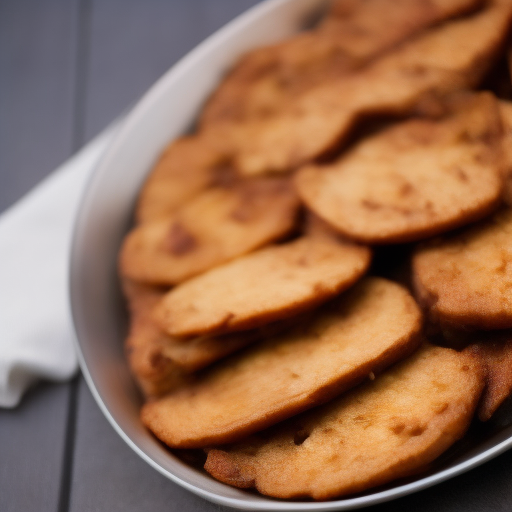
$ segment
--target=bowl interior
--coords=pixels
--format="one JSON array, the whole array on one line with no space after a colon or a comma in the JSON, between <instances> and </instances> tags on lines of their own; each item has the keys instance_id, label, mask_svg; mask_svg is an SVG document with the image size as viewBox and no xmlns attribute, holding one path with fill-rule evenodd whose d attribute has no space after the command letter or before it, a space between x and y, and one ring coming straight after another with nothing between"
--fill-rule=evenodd
<instances>
[{"instance_id":1,"label":"bowl interior","mask_svg":"<svg viewBox=\"0 0 512 512\"><path fill-rule=\"evenodd\" d=\"M127 320L116 271L117 255L123 237L130 226L134 204L139 188L158 155L169 141L190 129L199 110L220 77L239 55L251 48L274 42L298 31L315 19L325 6L325 0L270 0L255 7L209 38L175 66L154 85L126 118L88 184L78 215L72 248L70 283L72 313L77 334L79 355L82 369L96 401L115 429L136 452L160 472L186 488L214 502L250 510L336 510L356 508L385 501L423 488L466 470L509 448L512 427L494 428L456 449L434 473L415 481L404 483L353 498L323 503L277 501L233 488L215 481L202 472L185 464L163 447L140 423L139 414L142 399L128 370L123 351L123 342L127 327Z\"/></svg>"}]
</instances>

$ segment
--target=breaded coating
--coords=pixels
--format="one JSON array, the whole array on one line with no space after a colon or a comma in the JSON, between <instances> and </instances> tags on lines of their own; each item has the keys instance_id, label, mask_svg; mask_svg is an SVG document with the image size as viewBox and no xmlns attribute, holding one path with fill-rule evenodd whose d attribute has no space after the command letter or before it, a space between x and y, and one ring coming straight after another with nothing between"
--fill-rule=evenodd
<instances>
[{"instance_id":1,"label":"breaded coating","mask_svg":"<svg viewBox=\"0 0 512 512\"><path fill-rule=\"evenodd\" d=\"M206 188L236 179L236 173L230 164L227 151L213 133L207 136L203 135L194 135L182 137L170 143L158 160L148 177L140 193L136 210L136 221L141 223L167 216L196 196Z\"/></svg>"},{"instance_id":2,"label":"breaded coating","mask_svg":"<svg viewBox=\"0 0 512 512\"><path fill-rule=\"evenodd\" d=\"M490 67L508 32L512 14L512 1L494 0L483 10L474 15L447 23L419 34L362 71L311 89L295 101L292 107L269 119L216 125L215 130L223 133L223 140L233 144L234 165L242 175L254 175L271 172L285 172L310 161L339 146L357 122L364 116L379 114L405 114L420 110L429 112L436 109L438 98L454 91L476 86Z\"/></svg>"},{"instance_id":3,"label":"breaded coating","mask_svg":"<svg viewBox=\"0 0 512 512\"><path fill-rule=\"evenodd\" d=\"M172 335L182 337L234 331L253 328L281 319L291 317L321 304L349 287L363 275L369 266L371 255L369 248L340 240L333 236L306 236L289 243L268 247L225 264L184 283L170 291L163 299L155 312L155 317L163 330Z\"/></svg>"},{"instance_id":4,"label":"breaded coating","mask_svg":"<svg viewBox=\"0 0 512 512\"><path fill-rule=\"evenodd\" d=\"M484 384L482 370L471 356L448 349L426 345L410 358L367 383L325 405L231 447L209 450L205 468L214 477L226 483L243 488L255 487L260 493L280 498L298 498L309 497L322 500L359 492L413 474L435 459L463 435L469 425Z\"/></svg>"},{"instance_id":5,"label":"breaded coating","mask_svg":"<svg viewBox=\"0 0 512 512\"><path fill-rule=\"evenodd\" d=\"M304 216L301 228L303 233L307 236L324 236L330 238L337 237L341 240L343 239L343 235L342 235L328 223L311 211L306 209Z\"/></svg>"},{"instance_id":6,"label":"breaded coating","mask_svg":"<svg viewBox=\"0 0 512 512\"><path fill-rule=\"evenodd\" d=\"M162 395L192 380L195 372L257 340L283 330L281 325L271 325L261 329L222 336L210 337L205 336L184 340L172 337L162 331L152 318L153 309L163 297L167 290L162 288L135 283L124 280L123 290L128 300L130 312L130 329L125 344L125 348L130 367L144 395L149 398Z\"/></svg>"},{"instance_id":7,"label":"breaded coating","mask_svg":"<svg viewBox=\"0 0 512 512\"><path fill-rule=\"evenodd\" d=\"M164 333L151 318L151 310L165 293L165 289L143 285L124 280L123 285L123 290L128 302L130 317L129 333L125 341L125 350L130 368L140 388L146 397L162 395L187 381L188 373L176 365L171 358L165 355L166 348L173 343L173 339Z\"/></svg>"},{"instance_id":8,"label":"breaded coating","mask_svg":"<svg viewBox=\"0 0 512 512\"><path fill-rule=\"evenodd\" d=\"M418 299L428 312L433 323L455 328L494 329L503 329L512 327L512 209L507 207L501 209L491 217L458 233L438 238L419 246L413 256L413 269L415 286Z\"/></svg>"},{"instance_id":9,"label":"breaded coating","mask_svg":"<svg viewBox=\"0 0 512 512\"><path fill-rule=\"evenodd\" d=\"M440 120L419 119L402 122L365 139L331 165L305 167L298 172L295 182L300 196L310 209L345 235L362 242L375 244L408 242L443 232L479 219L494 210L501 201L503 186L502 126L498 102L491 93L457 94L448 104L452 114Z\"/></svg>"},{"instance_id":10,"label":"breaded coating","mask_svg":"<svg viewBox=\"0 0 512 512\"><path fill-rule=\"evenodd\" d=\"M369 375L379 373L382 369L412 352L419 345L421 329L421 314L414 300L403 287L381 278L366 278L340 298L318 310L313 318L289 332L252 346L208 371L195 383L145 405L141 413L142 421L160 440L172 447L183 448L203 447L217 443L232 442L326 401L360 382Z\"/></svg>"},{"instance_id":11,"label":"breaded coating","mask_svg":"<svg viewBox=\"0 0 512 512\"><path fill-rule=\"evenodd\" d=\"M486 379L486 386L478 406L477 411L478 416L481 421L486 421L490 419L499 407L512 393L512 331L501 331L496 333L485 333L480 335L481 340L469 346L466 350L475 355L480 359L485 371Z\"/></svg>"},{"instance_id":12,"label":"breaded coating","mask_svg":"<svg viewBox=\"0 0 512 512\"><path fill-rule=\"evenodd\" d=\"M218 122L239 121L257 118L266 118L287 108L300 95L314 87L358 70L411 35L431 25L474 9L482 4L482 0L438 0L432 3L421 0L338 0L332 4L327 15L316 28L299 34L283 42L254 50L243 56L214 93L203 111L200 124L203 128Z\"/></svg>"},{"instance_id":13,"label":"breaded coating","mask_svg":"<svg viewBox=\"0 0 512 512\"><path fill-rule=\"evenodd\" d=\"M120 254L120 271L122 276L144 283L160 285L173 285L282 237L294 229L299 205L298 197L287 179L259 178L253 180L239 181L227 187L218 187L206 190L169 216L136 226L125 239Z\"/></svg>"},{"instance_id":14,"label":"breaded coating","mask_svg":"<svg viewBox=\"0 0 512 512\"><path fill-rule=\"evenodd\" d=\"M439 460L439 456L464 435L474 416L498 428L504 421L512 390L512 100L512 0L327 0L323 19L312 29L243 55L208 99L193 128L166 146L149 172L136 203L134 224L122 243L118 261L119 278L130 311L125 349L130 370L145 399L139 415L142 425L197 470L206 458L205 470L220 482L278 499L325 500L385 489L444 467L453 456L474 443L473 431Z\"/></svg>"}]
</instances>

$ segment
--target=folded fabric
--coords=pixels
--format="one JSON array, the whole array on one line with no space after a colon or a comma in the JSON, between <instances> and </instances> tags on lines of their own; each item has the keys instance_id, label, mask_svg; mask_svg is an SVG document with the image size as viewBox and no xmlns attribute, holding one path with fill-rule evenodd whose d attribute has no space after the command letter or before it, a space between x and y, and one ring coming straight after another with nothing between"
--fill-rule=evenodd
<instances>
[{"instance_id":1,"label":"folded fabric","mask_svg":"<svg viewBox=\"0 0 512 512\"><path fill-rule=\"evenodd\" d=\"M90 173L112 136L114 128L111 127L96 138L24 197L0 216L0 407L12 407L18 404L24 391L39 378L61 381L71 378L77 370L77 359L74 346L74 334L70 312L68 294L68 275L70 246L74 221L83 189Z\"/></svg>"}]
</instances>

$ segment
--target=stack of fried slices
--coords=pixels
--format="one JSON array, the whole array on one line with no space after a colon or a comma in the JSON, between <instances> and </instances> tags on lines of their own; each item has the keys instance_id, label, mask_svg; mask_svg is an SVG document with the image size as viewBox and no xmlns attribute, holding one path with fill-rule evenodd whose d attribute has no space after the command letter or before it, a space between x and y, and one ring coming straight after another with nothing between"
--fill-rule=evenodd
<instances>
[{"instance_id":1,"label":"stack of fried slices","mask_svg":"<svg viewBox=\"0 0 512 512\"><path fill-rule=\"evenodd\" d=\"M120 274L132 317L126 347L130 366L147 400L141 412L143 424L172 449L205 451L205 470L223 482L276 497L326 499L351 494L420 472L463 435L476 414L481 422L490 419L512 390L512 133L512 90L506 64L512 13L512 0L336 0L318 26L279 44L255 50L241 58L212 95L200 117L197 132L169 143L140 192L135 225L124 241L120 255Z\"/></svg>"}]
</instances>

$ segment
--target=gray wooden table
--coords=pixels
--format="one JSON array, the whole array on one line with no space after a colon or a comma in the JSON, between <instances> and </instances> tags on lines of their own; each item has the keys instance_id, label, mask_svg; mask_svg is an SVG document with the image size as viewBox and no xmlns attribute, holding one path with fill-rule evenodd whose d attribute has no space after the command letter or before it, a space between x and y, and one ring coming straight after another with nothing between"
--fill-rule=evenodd
<instances>
[{"instance_id":1,"label":"gray wooden table","mask_svg":"<svg viewBox=\"0 0 512 512\"><path fill-rule=\"evenodd\" d=\"M226 22L258 1L250 0L0 0L0 212L8 207L115 118L186 52ZM0 411L0 512L174 511L191 512L223 510L183 490L160 475L134 454L117 435L103 417L80 375L65 384L41 384L32 389L17 409ZM467 474L431 489L371 510L380 511L411 509L417 511L512 511L512 455L511 451Z\"/></svg>"}]
</instances>

